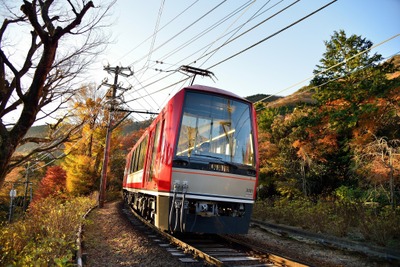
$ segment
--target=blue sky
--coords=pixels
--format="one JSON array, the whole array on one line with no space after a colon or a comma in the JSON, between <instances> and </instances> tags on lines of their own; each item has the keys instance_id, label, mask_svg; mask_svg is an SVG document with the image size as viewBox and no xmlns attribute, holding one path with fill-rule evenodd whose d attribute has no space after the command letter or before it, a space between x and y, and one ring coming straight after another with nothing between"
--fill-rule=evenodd
<instances>
[{"instance_id":1,"label":"blue sky","mask_svg":"<svg viewBox=\"0 0 400 267\"><path fill-rule=\"evenodd\" d=\"M185 75L174 71L181 65L189 65L206 69L236 53L273 34L330 2L330 1L303 0L237 40L221 48L206 61L207 56L193 64L204 52L207 45L212 44L210 51L221 45L233 34L233 30L248 20L265 4L263 11L267 11L244 26L237 32L236 36L277 12L295 1L266 0L262 1L231 1L160 0L156 1L118 0L113 10L115 21L111 29L114 42L103 55L99 57L99 68L106 64L132 67L136 75L122 81L125 86L133 85L133 89L126 94L126 100L140 98L136 102L139 109L155 110L164 104L166 99L189 82L181 83L157 93L155 92L183 79ZM293 86L308 78L325 51L324 40L329 40L334 31L342 29L349 35L353 34L360 35L377 44L395 35L400 33L400 0L339 0L321 11L253 48L211 69L217 79L197 77L194 83L212 86L231 91L241 96L247 96L257 94L267 94L290 95L308 82ZM388 57L400 51L400 36L372 50ZM246 3L242 10L193 42L182 47L186 42ZM107 76L107 72L97 73L96 82L100 84L101 78ZM220 3L222 4L202 19L198 19ZM155 30L158 17L159 21L158 31L154 38L152 36ZM163 69L171 72L160 72L153 69ZM157 49L149 55L150 47ZM186 12L177 17L185 8L189 8ZM165 64L157 64L156 61L163 61ZM149 86L144 86L158 80L159 81ZM145 97L148 93L152 97Z\"/></svg>"}]
</instances>

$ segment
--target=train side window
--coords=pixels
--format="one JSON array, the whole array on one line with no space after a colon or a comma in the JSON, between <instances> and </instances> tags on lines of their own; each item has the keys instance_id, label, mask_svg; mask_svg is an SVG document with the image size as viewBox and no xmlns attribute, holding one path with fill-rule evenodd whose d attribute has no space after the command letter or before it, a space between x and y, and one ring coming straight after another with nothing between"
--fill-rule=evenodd
<instances>
[{"instance_id":1,"label":"train side window","mask_svg":"<svg viewBox=\"0 0 400 267\"><path fill-rule=\"evenodd\" d=\"M135 160L135 154L136 150L134 150L131 157L130 164L129 173L133 173L134 172Z\"/></svg>"},{"instance_id":2,"label":"train side window","mask_svg":"<svg viewBox=\"0 0 400 267\"><path fill-rule=\"evenodd\" d=\"M158 150L160 139L161 122L158 122L156 126L155 134L152 136L154 136L152 153L150 167L150 174L148 178L149 181L151 181L155 173L155 162Z\"/></svg>"},{"instance_id":3,"label":"train side window","mask_svg":"<svg viewBox=\"0 0 400 267\"><path fill-rule=\"evenodd\" d=\"M147 135L141 143L139 152L138 161L138 170L142 170L144 168L144 164L147 152L148 142L148 137Z\"/></svg>"}]
</instances>

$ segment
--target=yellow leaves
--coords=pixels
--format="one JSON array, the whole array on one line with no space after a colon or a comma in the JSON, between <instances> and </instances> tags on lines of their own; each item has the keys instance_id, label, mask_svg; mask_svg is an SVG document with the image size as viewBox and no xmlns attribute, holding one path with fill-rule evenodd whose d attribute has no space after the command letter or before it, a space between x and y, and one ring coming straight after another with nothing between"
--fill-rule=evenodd
<instances>
[{"instance_id":1,"label":"yellow leaves","mask_svg":"<svg viewBox=\"0 0 400 267\"><path fill-rule=\"evenodd\" d=\"M1 260L2 266L56 266L56 262L64 262L64 266L71 262L75 248L76 232L77 227L82 220L82 215L91 207L95 205L95 199L85 198L78 197L67 201L63 201L55 198L49 198L41 201L25 215L25 219L13 223L4 227L0 228Z\"/></svg>"},{"instance_id":2,"label":"yellow leaves","mask_svg":"<svg viewBox=\"0 0 400 267\"><path fill-rule=\"evenodd\" d=\"M97 177L95 167L95 159L85 155L75 155L74 157L70 156L64 164L67 174L67 178L66 187L69 192L77 195L89 193L92 188L93 187Z\"/></svg>"}]
</instances>

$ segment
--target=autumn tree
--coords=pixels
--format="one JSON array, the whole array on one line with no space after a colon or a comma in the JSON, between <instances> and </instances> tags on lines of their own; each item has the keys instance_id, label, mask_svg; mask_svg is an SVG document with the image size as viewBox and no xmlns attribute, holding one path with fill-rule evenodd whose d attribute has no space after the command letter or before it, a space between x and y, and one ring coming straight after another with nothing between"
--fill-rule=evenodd
<instances>
[{"instance_id":1,"label":"autumn tree","mask_svg":"<svg viewBox=\"0 0 400 267\"><path fill-rule=\"evenodd\" d=\"M358 175L352 172L353 158L353 153L357 153L365 145L374 141L374 136L380 138L384 136L394 139L399 138L398 124L399 118L398 112L399 108L398 100L399 84L399 79L388 79L389 75L397 69L391 60L382 63L382 56L376 53L371 55L372 42L360 36L355 35L347 36L344 30L334 32L329 41L325 41L326 50L320 63L314 71L315 77L311 82L317 88L314 96L317 100L320 111L332 130L336 132L340 146L335 161L337 166L342 166L347 176Z\"/></svg>"},{"instance_id":2,"label":"autumn tree","mask_svg":"<svg viewBox=\"0 0 400 267\"><path fill-rule=\"evenodd\" d=\"M373 44L364 38L354 35L347 37L344 31L334 32L331 40L324 42L327 49L317 67L314 71L315 77L308 88L313 88L316 101L297 105L290 109L282 107L276 108L266 108L258 114L259 118L260 137L267 135L269 139L263 140L260 151L262 160L260 166L261 174L274 178L277 190L281 195L290 197L301 192L305 196L331 192L340 185L359 186L359 179L366 179L360 172L354 172L354 158L365 147L372 144L374 135L379 138L388 137L387 141L399 139L400 83L396 75L387 75L396 70L391 60L381 64L382 57L377 54L370 55L369 50Z\"/></svg>"},{"instance_id":3,"label":"autumn tree","mask_svg":"<svg viewBox=\"0 0 400 267\"><path fill-rule=\"evenodd\" d=\"M51 166L47 168L46 174L40 182L36 191L34 195L33 202L35 202L47 197L52 196L62 196L66 191L66 172L59 166Z\"/></svg>"},{"instance_id":4,"label":"autumn tree","mask_svg":"<svg viewBox=\"0 0 400 267\"><path fill-rule=\"evenodd\" d=\"M357 150L354 156L356 163L355 168L358 173L367 177L367 178L372 184L381 186L389 191L388 201L393 208L395 204L395 193L396 189L399 185L400 179L400 139L387 140L387 138L383 137L378 138L374 137L376 139L362 147L357 147Z\"/></svg>"},{"instance_id":5,"label":"autumn tree","mask_svg":"<svg viewBox=\"0 0 400 267\"><path fill-rule=\"evenodd\" d=\"M322 58L314 71L315 77L310 83L317 87L314 97L318 100L319 105L326 106L330 113L331 123L339 130L347 130L357 125L359 117L371 110L371 105L368 101L374 98L387 95L388 91L392 90L395 81L387 79L387 75L395 71L394 65L389 62L381 65L382 56L376 53L371 55L370 50L374 43L357 35L347 36L343 30L334 32L329 41L325 41L326 50Z\"/></svg>"},{"instance_id":6,"label":"autumn tree","mask_svg":"<svg viewBox=\"0 0 400 267\"><path fill-rule=\"evenodd\" d=\"M67 173L67 187L68 191L74 194L87 194L99 188L99 180L101 175L105 144L106 128L109 116L113 116L113 127L119 122L118 126L113 129L110 153L112 156L110 161L109 170L110 174L109 179L113 185L118 185L123 175L125 164L126 147L123 146L131 143L122 136L122 129L131 121L127 120L122 120L125 114L122 112L115 112L111 113L107 108L107 104L108 98L92 84L88 84L81 87L80 89L72 99L70 108L71 120L74 124L82 125L81 130L74 136L75 140L71 142L66 142L64 152L66 156L64 160L63 165Z\"/></svg>"},{"instance_id":7,"label":"autumn tree","mask_svg":"<svg viewBox=\"0 0 400 267\"><path fill-rule=\"evenodd\" d=\"M382 94L387 88L387 79L384 75L393 71L393 65L389 64L379 64L382 59L382 55L375 53L370 55L370 50L373 45L371 41L356 35L347 36L344 30L340 30L333 33L330 40L324 42L326 49L320 63L313 72L316 75L311 82L311 84L318 87L315 97L322 103L341 99L345 101L358 103L366 98Z\"/></svg>"},{"instance_id":8,"label":"autumn tree","mask_svg":"<svg viewBox=\"0 0 400 267\"><path fill-rule=\"evenodd\" d=\"M68 192L79 195L82 194L87 194L94 191L98 180L100 176L104 145L106 119L104 115L104 102L97 89L94 84L88 84L80 87L76 94L72 98L70 102L69 113L71 114L70 123L77 125L82 125L79 131L73 136L73 140L65 143L64 152L66 156L62 164L67 174L67 188Z\"/></svg>"},{"instance_id":9,"label":"autumn tree","mask_svg":"<svg viewBox=\"0 0 400 267\"><path fill-rule=\"evenodd\" d=\"M104 24L101 24L113 3L108 3L103 6L95 7L94 1L33 1L21 1L20 10L15 2L2 2L2 15L4 19L0 29L0 185L2 184L7 173L15 167L22 164L36 153L52 149L67 140L71 131L58 131L54 129L60 124L56 122L48 137L38 138L25 138L27 132L33 124L55 116L60 107L74 95L74 86L78 83L79 77L93 61L96 56L102 51L107 43L107 38L103 33ZM15 157L14 153L17 147L28 142L33 142L40 145L23 156Z\"/></svg>"}]
</instances>

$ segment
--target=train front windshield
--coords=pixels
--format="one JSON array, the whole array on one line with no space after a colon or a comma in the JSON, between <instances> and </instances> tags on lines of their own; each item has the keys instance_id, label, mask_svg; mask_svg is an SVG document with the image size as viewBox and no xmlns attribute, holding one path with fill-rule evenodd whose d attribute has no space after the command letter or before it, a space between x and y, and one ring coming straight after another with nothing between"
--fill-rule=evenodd
<instances>
[{"instance_id":1,"label":"train front windshield","mask_svg":"<svg viewBox=\"0 0 400 267\"><path fill-rule=\"evenodd\" d=\"M253 134L250 104L226 97L217 96L212 94L198 93L188 91L186 95L178 142L175 156L187 158L200 157L212 160L218 160L234 164L245 165L255 167Z\"/></svg>"}]
</instances>

